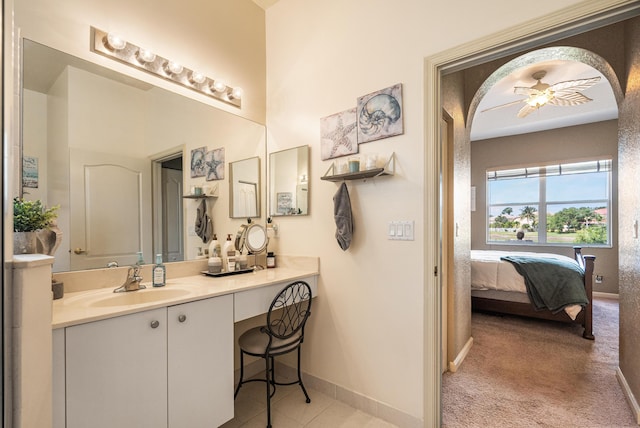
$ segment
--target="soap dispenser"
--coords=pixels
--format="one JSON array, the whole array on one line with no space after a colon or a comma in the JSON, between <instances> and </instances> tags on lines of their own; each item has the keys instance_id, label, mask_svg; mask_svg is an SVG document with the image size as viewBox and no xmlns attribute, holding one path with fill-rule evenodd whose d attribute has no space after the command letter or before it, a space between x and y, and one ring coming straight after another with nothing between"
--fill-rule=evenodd
<instances>
[{"instance_id":1,"label":"soap dispenser","mask_svg":"<svg viewBox=\"0 0 640 428\"><path fill-rule=\"evenodd\" d=\"M166 282L166 268L162 260L162 254L156 254L156 263L153 268L152 272L152 276L153 280L152 281L153 287L160 287L165 286Z\"/></svg>"},{"instance_id":2,"label":"soap dispenser","mask_svg":"<svg viewBox=\"0 0 640 428\"><path fill-rule=\"evenodd\" d=\"M222 249L222 253L221 257L223 258L223 265L228 271L228 256L230 252L233 252L233 255L235 255L235 250L234 245L232 241L231 234L228 234L226 240Z\"/></svg>"},{"instance_id":3,"label":"soap dispenser","mask_svg":"<svg viewBox=\"0 0 640 428\"><path fill-rule=\"evenodd\" d=\"M210 242L209 247L208 253L209 257L221 257L221 247L216 234L214 234L213 237L212 241Z\"/></svg>"}]
</instances>

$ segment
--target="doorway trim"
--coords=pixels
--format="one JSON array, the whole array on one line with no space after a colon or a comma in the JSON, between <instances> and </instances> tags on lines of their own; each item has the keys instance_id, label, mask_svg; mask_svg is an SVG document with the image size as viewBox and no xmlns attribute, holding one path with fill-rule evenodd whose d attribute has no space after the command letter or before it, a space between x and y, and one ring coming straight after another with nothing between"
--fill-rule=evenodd
<instances>
[{"instance_id":1,"label":"doorway trim","mask_svg":"<svg viewBox=\"0 0 640 428\"><path fill-rule=\"evenodd\" d=\"M424 62L425 152L424 165L426 173L424 180L425 243L424 286L424 394L424 426L441 426L442 419L441 404L441 324L442 320L441 295L441 256L442 240L448 238L441 234L441 222L443 214L440 195L440 188L442 169L440 164L441 150L440 122L442 109L441 90L441 76L466 68L603 26L637 15L640 8L640 0L588 0L502 31L426 58Z\"/></svg>"},{"instance_id":2,"label":"doorway trim","mask_svg":"<svg viewBox=\"0 0 640 428\"><path fill-rule=\"evenodd\" d=\"M183 159L183 172L184 170L185 148L184 144L163 151L150 157L152 164L151 172L152 178L152 217L153 243L152 241L153 254L163 254L162 227L163 216L162 215L162 201L163 197L162 193L161 178L162 163L180 157Z\"/></svg>"}]
</instances>

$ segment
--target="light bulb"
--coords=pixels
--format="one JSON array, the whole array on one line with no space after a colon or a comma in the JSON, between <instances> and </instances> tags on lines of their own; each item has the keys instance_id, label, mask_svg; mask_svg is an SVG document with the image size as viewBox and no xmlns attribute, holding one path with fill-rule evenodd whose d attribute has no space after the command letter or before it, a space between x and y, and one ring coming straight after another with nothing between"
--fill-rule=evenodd
<instances>
[{"instance_id":1,"label":"light bulb","mask_svg":"<svg viewBox=\"0 0 640 428\"><path fill-rule=\"evenodd\" d=\"M176 75L181 73L183 70L183 66L180 64L176 62L172 61L169 61L165 63L164 68L166 73L168 74L172 74Z\"/></svg>"},{"instance_id":2,"label":"light bulb","mask_svg":"<svg viewBox=\"0 0 640 428\"><path fill-rule=\"evenodd\" d=\"M127 43L123 38L116 34L110 33L108 33L106 39L106 44L105 42L106 47L112 50L121 50L125 48Z\"/></svg>"},{"instance_id":3,"label":"light bulb","mask_svg":"<svg viewBox=\"0 0 640 428\"><path fill-rule=\"evenodd\" d=\"M225 90L226 89L226 85L223 81L219 80L215 80L212 85L211 88L216 92L221 92Z\"/></svg>"},{"instance_id":4,"label":"light bulb","mask_svg":"<svg viewBox=\"0 0 640 428\"><path fill-rule=\"evenodd\" d=\"M203 74L192 70L189 81L190 80L192 84L201 84L205 82L207 77Z\"/></svg>"},{"instance_id":5,"label":"light bulb","mask_svg":"<svg viewBox=\"0 0 640 428\"><path fill-rule=\"evenodd\" d=\"M243 94L243 90L241 88L237 87L235 88L233 88L229 95L229 98L234 99L241 99Z\"/></svg>"},{"instance_id":6,"label":"light bulb","mask_svg":"<svg viewBox=\"0 0 640 428\"><path fill-rule=\"evenodd\" d=\"M145 49L140 48L137 52L136 55L137 60L141 63L151 63L156 60L156 56L152 51Z\"/></svg>"}]
</instances>

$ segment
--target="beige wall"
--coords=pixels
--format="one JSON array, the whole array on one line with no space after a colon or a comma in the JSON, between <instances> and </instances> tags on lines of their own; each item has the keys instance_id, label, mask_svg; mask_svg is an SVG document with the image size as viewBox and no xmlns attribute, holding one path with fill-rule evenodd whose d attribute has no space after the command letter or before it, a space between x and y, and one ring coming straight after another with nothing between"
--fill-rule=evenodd
<instances>
[{"instance_id":1,"label":"beige wall","mask_svg":"<svg viewBox=\"0 0 640 428\"><path fill-rule=\"evenodd\" d=\"M620 369L636 399L640 400L640 371L638 356L640 352L640 291L638 287L640 280L640 242L634 232L638 227L640 207L640 195L637 184L640 179L640 122L638 118L640 114L640 18L634 18L634 24L627 28L626 38L629 42L626 47L627 61L626 95L620 110L619 147L619 181L624 184L619 188L620 218L620 231L619 246L620 268L619 284L620 292ZM640 423L640 414L637 415Z\"/></svg>"},{"instance_id":2,"label":"beige wall","mask_svg":"<svg viewBox=\"0 0 640 428\"><path fill-rule=\"evenodd\" d=\"M595 274L604 276L602 284L594 284L594 291L618 294L618 233L617 168L617 143L618 124L617 120L603 122L520 135L471 142L471 185L476 187L476 211L471 213L471 249L522 250L522 247L503 245L490 245L486 243L486 170L493 167L506 167L530 164L542 164L546 162L564 160L576 160L599 157L609 157L613 159L611 223L612 237L612 248L586 248L583 253L597 256ZM546 252L561 254L572 257L573 253L572 247L563 247L539 245L527 245L527 251Z\"/></svg>"},{"instance_id":3,"label":"beige wall","mask_svg":"<svg viewBox=\"0 0 640 428\"><path fill-rule=\"evenodd\" d=\"M424 189L425 175L435 171L425 171L425 128L423 59L427 56L578 2L568 1L544 1L524 14L507 1L442 3L406 0L400 2L281 0L267 11L268 102L267 119L270 146L279 149L305 144L311 145L310 217L279 219L281 252L288 254L313 254L321 258L320 296L311 321L306 356L303 363L310 373L362 394L419 418L423 418L423 346L426 332L422 329L425 265L433 269L432 260L425 261L425 240L434 241L437 236L425 236L425 197L435 198L436 188ZM331 164L320 160L319 118L356 106L356 97L399 83L403 83L405 134L361 145L360 153L375 152L386 155L395 150L398 165L396 177L348 183L355 220L355 232L353 246L344 253L335 243L332 198L338 186L318 179ZM416 241L387 241L387 223L393 220L416 220ZM460 236L468 240L470 222L460 222ZM465 199L469 189L463 189L460 198Z\"/></svg>"}]
</instances>

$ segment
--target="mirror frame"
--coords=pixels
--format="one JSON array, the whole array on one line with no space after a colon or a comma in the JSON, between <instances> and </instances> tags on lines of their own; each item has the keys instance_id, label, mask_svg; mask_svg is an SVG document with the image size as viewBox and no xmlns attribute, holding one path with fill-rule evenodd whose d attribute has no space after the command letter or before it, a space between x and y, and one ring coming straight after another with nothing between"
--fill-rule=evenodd
<instances>
[{"instance_id":1,"label":"mirror frame","mask_svg":"<svg viewBox=\"0 0 640 428\"><path fill-rule=\"evenodd\" d=\"M238 219L261 218L261 173L260 156L255 156L249 158L243 159L229 163L229 217L233 219ZM255 193L256 201L256 211L255 215L239 215L234 212L235 199L236 197L234 189L235 180L234 173L234 166L236 166L240 163L250 161L257 161L257 183L249 182L245 181L238 177L238 184L250 184L254 185L256 189ZM238 173L236 170L236 177Z\"/></svg>"},{"instance_id":2,"label":"mirror frame","mask_svg":"<svg viewBox=\"0 0 640 428\"><path fill-rule=\"evenodd\" d=\"M309 215L309 186L310 182L309 178L310 162L310 149L308 145L302 145L270 153L268 154L269 165L268 201L269 203L268 216L271 217L292 217ZM274 167L274 157L280 154L287 152L294 151L298 152L306 148L305 152L307 159L306 177L307 205L306 213L279 213L277 195L280 192L275 192L275 181L274 172L278 170L282 171L282 168ZM300 183L298 179L300 171L297 171L294 179L296 191ZM296 196L296 202L298 199L296 194Z\"/></svg>"}]
</instances>

